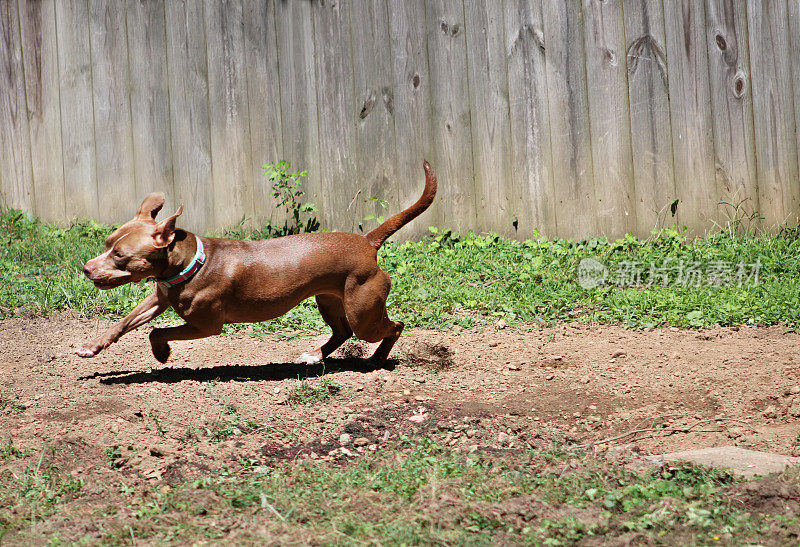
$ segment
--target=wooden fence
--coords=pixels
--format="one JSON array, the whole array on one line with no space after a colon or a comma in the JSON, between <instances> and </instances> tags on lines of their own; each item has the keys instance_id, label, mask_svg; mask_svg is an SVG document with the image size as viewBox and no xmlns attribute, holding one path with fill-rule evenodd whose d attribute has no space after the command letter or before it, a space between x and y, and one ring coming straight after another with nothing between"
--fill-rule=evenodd
<instances>
[{"instance_id":1,"label":"wooden fence","mask_svg":"<svg viewBox=\"0 0 800 547\"><path fill-rule=\"evenodd\" d=\"M800 2L777 0L7 0L0 0L0 186L3 206L25 209L52 221L87 216L114 223L130 218L144 195L157 189L168 194L168 209L185 204L182 226L207 231L242 222L260 223L277 214L261 164L286 159L309 172L309 194L324 228L354 230L370 214L392 213L411 203L422 190L422 158L428 158L439 174L440 190L432 210L403 234L418 235L430 225L529 236L535 232L563 236L645 234L656 225L678 222L700 232L733 216L760 214L767 228L796 220L800 207L797 128L800 109ZM674 219L669 204L680 199ZM386 210L373 197L389 202Z\"/></svg>"}]
</instances>

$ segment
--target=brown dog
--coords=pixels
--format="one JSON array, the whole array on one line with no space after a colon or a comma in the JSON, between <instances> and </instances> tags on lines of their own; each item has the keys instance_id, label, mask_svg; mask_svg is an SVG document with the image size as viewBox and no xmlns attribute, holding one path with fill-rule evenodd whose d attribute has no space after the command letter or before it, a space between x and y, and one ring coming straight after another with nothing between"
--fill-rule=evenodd
<instances>
[{"instance_id":1,"label":"brown dog","mask_svg":"<svg viewBox=\"0 0 800 547\"><path fill-rule=\"evenodd\" d=\"M301 355L299 361L310 364L318 362L330 354L353 334L368 342L381 342L370 360L384 361L405 326L388 318L385 305L390 288L390 277L377 266L377 251L386 239L429 207L437 191L436 176L430 164L425 160L426 183L423 194L414 205L391 218L364 236L351 233L322 233L304 234L259 241L246 241L201 237L174 227L183 206L173 215L160 223L154 221L165 200L164 195L155 193L145 198L134 219L124 224L106 239L106 252L84 264L85 275L102 291L147 278L156 278L156 291L140 303L130 314L93 340L84 343L75 352L82 357L92 357L116 341L124 334L150 321L170 307L187 323L177 327L154 328L149 336L154 356L163 364L170 355L170 340L191 340L219 334L226 323L259 322L279 317L308 297L315 296L321 315L333 332L331 338L319 348Z\"/></svg>"}]
</instances>

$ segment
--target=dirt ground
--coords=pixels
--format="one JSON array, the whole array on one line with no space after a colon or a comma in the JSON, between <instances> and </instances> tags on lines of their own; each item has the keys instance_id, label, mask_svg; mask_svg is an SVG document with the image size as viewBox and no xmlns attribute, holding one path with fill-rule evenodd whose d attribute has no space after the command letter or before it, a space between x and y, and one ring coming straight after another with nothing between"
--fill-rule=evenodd
<instances>
[{"instance_id":1,"label":"dirt ground","mask_svg":"<svg viewBox=\"0 0 800 547\"><path fill-rule=\"evenodd\" d=\"M351 459L398 435L421 433L464 451L513 451L544 435L561 437L580 445L639 430L643 431L591 447L598 452L624 448L644 455L720 445L733 445L791 455L800 455L800 335L779 326L681 330L673 328L635 331L613 326L568 325L552 328L466 330L457 332L408 330L398 343L386 368L368 371L358 356L370 348L354 343L325 365L326 377L342 388L326 401L303 405L290 403L286 397L306 376L313 387L324 367L293 364L294 357L325 340L327 335L274 338L241 333L173 344L172 358L163 366L151 356L145 327L130 334L95 358L83 359L71 354L77 344L108 324L104 320L61 317L0 321L0 398L0 439L12 436L17 448L55 447L58 467L80 478L104 476L106 481L123 484L132 477L169 484L207 474L246 461L268 464L273 458ZM120 446L112 466L106 454ZM267 426L256 430L248 419Z\"/></svg>"}]
</instances>

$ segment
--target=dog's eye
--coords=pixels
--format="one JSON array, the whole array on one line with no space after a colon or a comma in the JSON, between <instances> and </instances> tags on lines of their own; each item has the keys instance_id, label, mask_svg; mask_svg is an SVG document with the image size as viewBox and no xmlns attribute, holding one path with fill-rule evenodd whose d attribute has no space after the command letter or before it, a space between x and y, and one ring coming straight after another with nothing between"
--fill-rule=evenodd
<instances>
[{"instance_id":1,"label":"dog's eye","mask_svg":"<svg viewBox=\"0 0 800 547\"><path fill-rule=\"evenodd\" d=\"M112 259L116 268L122 269L128 262L128 259L121 256L115 253L112 255Z\"/></svg>"}]
</instances>

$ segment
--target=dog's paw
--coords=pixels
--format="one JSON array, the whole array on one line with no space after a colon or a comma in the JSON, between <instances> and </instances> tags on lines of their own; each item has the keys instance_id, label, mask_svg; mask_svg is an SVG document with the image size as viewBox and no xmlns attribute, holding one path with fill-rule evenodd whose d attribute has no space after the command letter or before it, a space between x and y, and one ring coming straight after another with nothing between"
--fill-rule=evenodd
<instances>
[{"instance_id":1,"label":"dog's paw","mask_svg":"<svg viewBox=\"0 0 800 547\"><path fill-rule=\"evenodd\" d=\"M74 353L79 356L85 358L93 357L99 353L102 349L100 345L95 343L84 343L77 348Z\"/></svg>"},{"instance_id":2,"label":"dog's paw","mask_svg":"<svg viewBox=\"0 0 800 547\"><path fill-rule=\"evenodd\" d=\"M152 352L155 358L161 363L166 363L171 353L171 349L168 343L165 342L161 343L152 343L151 346Z\"/></svg>"},{"instance_id":3,"label":"dog's paw","mask_svg":"<svg viewBox=\"0 0 800 547\"><path fill-rule=\"evenodd\" d=\"M302 364L311 365L316 364L322 361L322 357L320 353L316 352L305 352L298 357L297 362Z\"/></svg>"}]
</instances>

